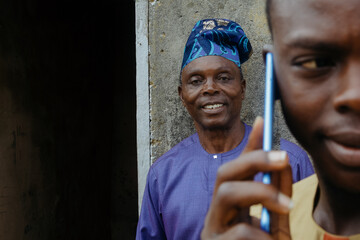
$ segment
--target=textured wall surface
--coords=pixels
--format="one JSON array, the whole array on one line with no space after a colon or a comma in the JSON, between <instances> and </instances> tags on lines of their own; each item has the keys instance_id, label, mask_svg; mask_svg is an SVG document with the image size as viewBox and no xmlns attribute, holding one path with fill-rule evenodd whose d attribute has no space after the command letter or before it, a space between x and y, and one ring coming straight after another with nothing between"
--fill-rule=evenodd
<instances>
[{"instance_id":1,"label":"textured wall surface","mask_svg":"<svg viewBox=\"0 0 360 240\"><path fill-rule=\"evenodd\" d=\"M177 93L183 50L188 36L192 28L197 21L204 18L227 18L235 21L241 25L250 40L253 47L253 55L242 67L247 84L246 96L241 115L244 122L252 124L256 116L263 114L264 68L262 57L262 48L265 44L270 43L270 36L267 26L263 0L227 0L223 1L211 0L196 1L192 0L151 0L149 6L149 37L150 93L150 104L151 158L153 162L160 156L181 140L195 132L191 119L182 105ZM278 127L278 134L285 138L294 141L287 129L281 116L279 106L277 106L276 123Z\"/></svg>"}]
</instances>

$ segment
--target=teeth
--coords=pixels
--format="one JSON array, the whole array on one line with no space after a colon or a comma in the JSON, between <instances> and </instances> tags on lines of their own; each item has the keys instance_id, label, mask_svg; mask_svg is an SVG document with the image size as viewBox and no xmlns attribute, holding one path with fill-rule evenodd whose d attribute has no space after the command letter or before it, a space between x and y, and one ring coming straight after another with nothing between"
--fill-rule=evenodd
<instances>
[{"instance_id":1,"label":"teeth","mask_svg":"<svg viewBox=\"0 0 360 240\"><path fill-rule=\"evenodd\" d=\"M214 104L212 105L207 105L203 107L206 109L213 109L218 108L224 105L222 104Z\"/></svg>"}]
</instances>

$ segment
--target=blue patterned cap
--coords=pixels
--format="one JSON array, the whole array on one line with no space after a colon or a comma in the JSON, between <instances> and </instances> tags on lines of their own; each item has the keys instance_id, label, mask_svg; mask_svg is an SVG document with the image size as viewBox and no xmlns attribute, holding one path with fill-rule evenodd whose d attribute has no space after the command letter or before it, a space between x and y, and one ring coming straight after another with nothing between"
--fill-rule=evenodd
<instances>
[{"instance_id":1,"label":"blue patterned cap","mask_svg":"<svg viewBox=\"0 0 360 240\"><path fill-rule=\"evenodd\" d=\"M225 19L205 19L197 22L192 30L185 47L183 61L181 70L192 61L203 56L221 56L234 62L239 67L248 60L252 53L252 48L250 42L240 25L233 21Z\"/></svg>"}]
</instances>

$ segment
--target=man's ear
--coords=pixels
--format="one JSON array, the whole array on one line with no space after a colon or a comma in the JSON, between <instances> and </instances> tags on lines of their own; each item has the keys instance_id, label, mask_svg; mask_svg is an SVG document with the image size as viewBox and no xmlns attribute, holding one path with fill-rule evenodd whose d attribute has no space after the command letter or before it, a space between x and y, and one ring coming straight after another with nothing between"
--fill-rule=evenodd
<instances>
[{"instance_id":1,"label":"man's ear","mask_svg":"<svg viewBox=\"0 0 360 240\"><path fill-rule=\"evenodd\" d=\"M266 54L270 52L273 52L273 45L269 44L265 44L267 45L264 45L262 52L263 61L265 64L266 60Z\"/></svg>"},{"instance_id":2,"label":"man's ear","mask_svg":"<svg viewBox=\"0 0 360 240\"><path fill-rule=\"evenodd\" d=\"M245 78L243 78L241 83L242 93L241 91L242 97L242 101L245 97L246 87L246 82Z\"/></svg>"},{"instance_id":3,"label":"man's ear","mask_svg":"<svg viewBox=\"0 0 360 240\"><path fill-rule=\"evenodd\" d=\"M178 87L178 94L184 106L184 102L182 94L182 87L180 84Z\"/></svg>"}]
</instances>

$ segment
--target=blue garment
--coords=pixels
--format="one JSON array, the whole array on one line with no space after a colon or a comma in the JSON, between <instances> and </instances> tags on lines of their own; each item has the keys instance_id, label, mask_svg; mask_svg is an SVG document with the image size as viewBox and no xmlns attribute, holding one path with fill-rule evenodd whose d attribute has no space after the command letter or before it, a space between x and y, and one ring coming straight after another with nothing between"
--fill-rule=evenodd
<instances>
[{"instance_id":1,"label":"blue garment","mask_svg":"<svg viewBox=\"0 0 360 240\"><path fill-rule=\"evenodd\" d=\"M183 240L200 239L200 235L206 214L209 208L212 196L217 173L219 166L238 157L241 153L246 145L251 131L251 127L245 124L245 133L244 138L240 144L233 150L219 154L210 154L205 151L201 145L197 134L192 135L175 146L169 151L159 158L151 167L148 174L146 186L142 203L142 207L140 217L137 228L137 240L154 239ZM311 163L306 153L295 144L282 139L280 143L282 149L288 152L290 163L293 169L293 181L296 182L314 173ZM261 181L261 173L255 176L255 181Z\"/></svg>"}]
</instances>

